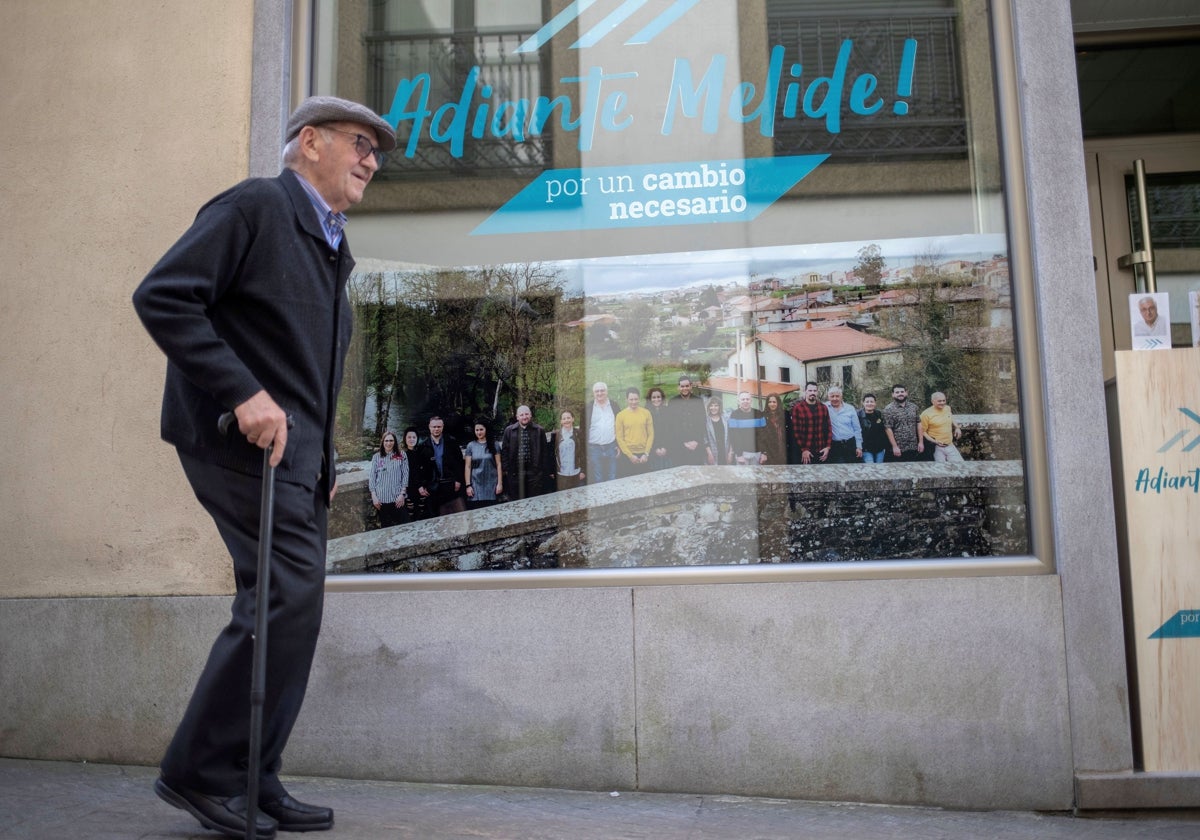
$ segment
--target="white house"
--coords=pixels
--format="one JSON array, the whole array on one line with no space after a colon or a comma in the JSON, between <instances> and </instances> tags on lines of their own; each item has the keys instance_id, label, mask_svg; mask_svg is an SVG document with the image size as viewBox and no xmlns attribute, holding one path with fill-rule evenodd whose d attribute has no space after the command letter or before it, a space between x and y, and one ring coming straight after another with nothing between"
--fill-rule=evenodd
<instances>
[{"instance_id":1,"label":"white house","mask_svg":"<svg viewBox=\"0 0 1200 840\"><path fill-rule=\"evenodd\" d=\"M900 344L842 325L821 328L801 329L764 333L743 341L740 347L730 354L726 374L731 378L748 384L760 380L766 382L803 385L807 381L814 381L823 387L834 383L847 388L860 386L881 387L886 381L888 368L901 362Z\"/></svg>"}]
</instances>

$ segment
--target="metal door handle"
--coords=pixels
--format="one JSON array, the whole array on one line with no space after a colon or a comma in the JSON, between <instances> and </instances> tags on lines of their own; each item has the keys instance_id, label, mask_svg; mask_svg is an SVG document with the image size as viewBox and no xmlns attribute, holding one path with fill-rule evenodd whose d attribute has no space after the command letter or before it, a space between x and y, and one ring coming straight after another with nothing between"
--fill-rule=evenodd
<instances>
[{"instance_id":1,"label":"metal door handle","mask_svg":"<svg viewBox=\"0 0 1200 840\"><path fill-rule=\"evenodd\" d=\"M1150 229L1146 188L1145 163L1143 159L1134 160L1134 171L1138 217L1137 222L1140 230L1143 249L1118 257L1117 263L1120 268L1127 269L1138 265L1142 266L1142 277L1145 287L1139 291L1150 293L1157 293L1152 244L1150 236ZM1137 280L1135 272L1135 285Z\"/></svg>"}]
</instances>

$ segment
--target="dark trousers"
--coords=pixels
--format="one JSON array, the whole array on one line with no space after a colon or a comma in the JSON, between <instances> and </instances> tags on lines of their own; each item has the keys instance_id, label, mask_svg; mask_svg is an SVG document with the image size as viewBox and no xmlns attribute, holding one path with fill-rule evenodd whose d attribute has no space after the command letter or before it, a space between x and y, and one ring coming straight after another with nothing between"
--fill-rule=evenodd
<instances>
[{"instance_id":1,"label":"dark trousers","mask_svg":"<svg viewBox=\"0 0 1200 840\"><path fill-rule=\"evenodd\" d=\"M845 464L856 463L860 460L856 456L856 450L857 444L854 438L842 440L834 440L831 447L828 463L841 463Z\"/></svg>"},{"instance_id":2,"label":"dark trousers","mask_svg":"<svg viewBox=\"0 0 1200 840\"><path fill-rule=\"evenodd\" d=\"M555 484L557 491L562 491L579 487L584 486L583 472L572 475L555 474Z\"/></svg>"},{"instance_id":3,"label":"dark trousers","mask_svg":"<svg viewBox=\"0 0 1200 840\"><path fill-rule=\"evenodd\" d=\"M377 512L381 528L385 528L407 523L410 518L409 512L406 506L397 508L394 502L384 502Z\"/></svg>"},{"instance_id":4,"label":"dark trousers","mask_svg":"<svg viewBox=\"0 0 1200 840\"><path fill-rule=\"evenodd\" d=\"M651 470L650 462L642 463L634 463L623 453L618 450L618 467L617 471L618 477L622 478L645 474ZM634 453L640 457L643 453Z\"/></svg>"},{"instance_id":5,"label":"dark trousers","mask_svg":"<svg viewBox=\"0 0 1200 840\"><path fill-rule=\"evenodd\" d=\"M246 791L250 716L250 689L257 565L261 479L205 463L181 454L184 471L199 501L211 515L232 557L236 590L230 623L221 631L213 645L185 713L160 765L165 780L212 795L229 796ZM261 761L260 800L276 799L285 792L278 778L283 750L302 705L321 622L324 599L327 507L319 491L276 481L268 644Z\"/></svg>"},{"instance_id":6,"label":"dark trousers","mask_svg":"<svg viewBox=\"0 0 1200 840\"><path fill-rule=\"evenodd\" d=\"M509 500L517 500L534 497L542 494L545 490L546 476L532 465L518 462L515 469L505 473L506 494Z\"/></svg>"},{"instance_id":7,"label":"dark trousers","mask_svg":"<svg viewBox=\"0 0 1200 840\"><path fill-rule=\"evenodd\" d=\"M437 482L436 488L428 501L429 506L432 510L432 515L440 516L466 511L466 502L462 490L455 490L456 479L442 479Z\"/></svg>"},{"instance_id":8,"label":"dark trousers","mask_svg":"<svg viewBox=\"0 0 1200 840\"><path fill-rule=\"evenodd\" d=\"M669 456L672 466L691 465L705 465L707 462L705 440L701 438L696 449L690 450L681 444L669 452Z\"/></svg>"}]
</instances>

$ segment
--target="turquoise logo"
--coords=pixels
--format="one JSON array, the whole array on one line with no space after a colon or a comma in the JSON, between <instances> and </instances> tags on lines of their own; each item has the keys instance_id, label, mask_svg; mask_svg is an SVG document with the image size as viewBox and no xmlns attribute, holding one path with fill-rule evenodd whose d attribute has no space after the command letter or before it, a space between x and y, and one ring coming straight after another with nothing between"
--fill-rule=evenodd
<instances>
[{"instance_id":1,"label":"turquoise logo","mask_svg":"<svg viewBox=\"0 0 1200 840\"><path fill-rule=\"evenodd\" d=\"M596 1L594 0L575 0L543 27L515 50L516 53L536 52ZM626 0L622 4L569 47L575 49L593 46L647 3L647 0ZM625 42L626 46L647 44L680 18L700 0L677 0L645 27Z\"/></svg>"},{"instance_id":2,"label":"turquoise logo","mask_svg":"<svg viewBox=\"0 0 1200 840\"><path fill-rule=\"evenodd\" d=\"M1177 638L1200 638L1200 610L1181 610L1148 637L1152 639Z\"/></svg>"},{"instance_id":3,"label":"turquoise logo","mask_svg":"<svg viewBox=\"0 0 1200 840\"><path fill-rule=\"evenodd\" d=\"M1160 453L1166 452L1189 436L1191 434L1195 434L1196 430L1189 428L1182 430L1163 444L1157 451ZM1181 407L1178 410L1195 423L1200 424L1200 415L1187 408ZM1200 434L1196 434L1197 435L1184 445L1183 452L1188 452L1200 445Z\"/></svg>"}]
</instances>

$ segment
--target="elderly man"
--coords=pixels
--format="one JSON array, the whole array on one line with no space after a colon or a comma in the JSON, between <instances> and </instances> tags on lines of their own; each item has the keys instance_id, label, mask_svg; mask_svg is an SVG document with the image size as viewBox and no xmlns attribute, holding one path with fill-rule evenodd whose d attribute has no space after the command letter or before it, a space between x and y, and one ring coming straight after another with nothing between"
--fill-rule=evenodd
<instances>
[{"instance_id":1,"label":"elderly man","mask_svg":"<svg viewBox=\"0 0 1200 840\"><path fill-rule=\"evenodd\" d=\"M616 420L617 410L609 398L607 383L597 381L592 388L593 400L585 406L585 430L587 438L587 472L591 477L591 483L597 483L616 479L619 453L616 438Z\"/></svg>"},{"instance_id":2,"label":"elderly man","mask_svg":"<svg viewBox=\"0 0 1200 840\"><path fill-rule=\"evenodd\" d=\"M280 782L281 755L301 707L321 621L324 591L327 509L336 486L333 441L334 413L352 321L346 285L354 263L343 230L346 209L357 203L396 140L391 126L364 106L330 96L305 99L288 120L281 175L247 180L205 203L187 231L165 254L136 290L133 303L148 332L168 358L161 427L163 439L175 446L194 493L213 519L232 557L236 589L230 622L217 638L183 718L163 758L155 790L165 801L192 814L206 827L237 838L246 835L247 758L262 451L273 446L271 462L277 469L268 663L256 832L263 839L282 831L323 830L333 826L332 810L294 801ZM226 440L218 430L218 417L232 410L239 433Z\"/></svg>"},{"instance_id":3,"label":"elderly man","mask_svg":"<svg viewBox=\"0 0 1200 840\"><path fill-rule=\"evenodd\" d=\"M544 491L548 474L553 474L545 429L534 421L530 406L522 405L517 409L515 422L507 426L503 431L501 452L502 470L509 498L515 500L523 499L539 495Z\"/></svg>"},{"instance_id":4,"label":"elderly man","mask_svg":"<svg viewBox=\"0 0 1200 840\"><path fill-rule=\"evenodd\" d=\"M1169 335L1169 324L1167 320L1160 317L1157 302L1153 296L1147 295L1138 300L1138 310L1141 317L1141 322L1135 321L1133 331L1134 337L1165 337Z\"/></svg>"},{"instance_id":5,"label":"elderly man","mask_svg":"<svg viewBox=\"0 0 1200 840\"><path fill-rule=\"evenodd\" d=\"M931 395L931 405L921 413L919 421L922 437L934 446L932 459L936 462L960 462L964 460L955 443L962 435L961 427L956 423L944 393L936 392Z\"/></svg>"},{"instance_id":6,"label":"elderly man","mask_svg":"<svg viewBox=\"0 0 1200 840\"><path fill-rule=\"evenodd\" d=\"M844 402L842 387L834 385L828 389L826 406L830 416L832 436L832 445L830 453L830 463L850 464L859 462L863 452L862 430L857 410Z\"/></svg>"}]
</instances>

